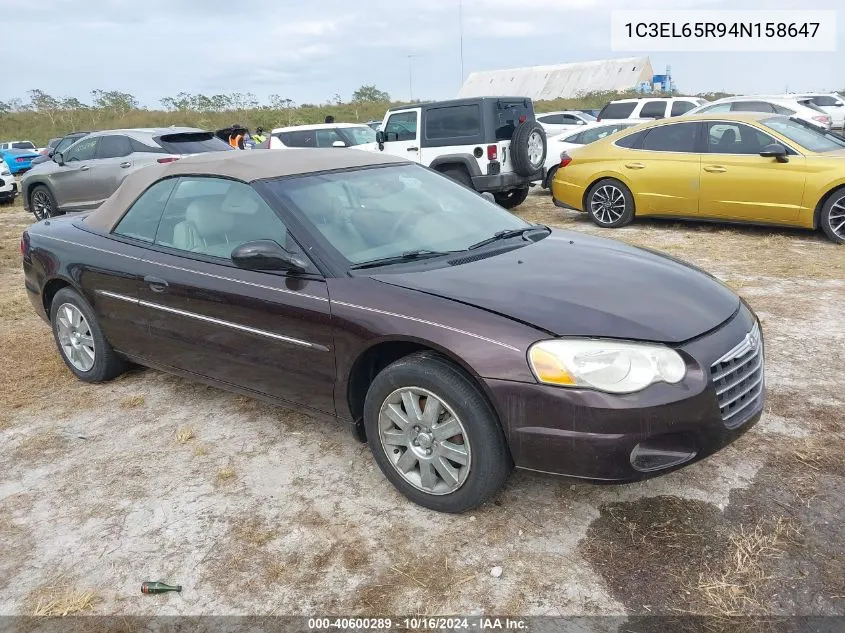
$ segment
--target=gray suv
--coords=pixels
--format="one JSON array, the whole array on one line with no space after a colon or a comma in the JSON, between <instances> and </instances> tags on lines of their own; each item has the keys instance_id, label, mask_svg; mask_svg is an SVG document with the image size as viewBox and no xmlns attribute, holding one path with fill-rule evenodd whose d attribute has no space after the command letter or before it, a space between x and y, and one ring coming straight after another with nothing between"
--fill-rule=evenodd
<instances>
[{"instance_id":1,"label":"gray suv","mask_svg":"<svg viewBox=\"0 0 845 633\"><path fill-rule=\"evenodd\" d=\"M81 138L61 152L55 152L51 160L35 166L22 178L21 189L25 209L29 210L40 220L70 211L80 211L96 208L116 190L128 174L147 165L174 161L185 155L216 151L234 151L231 147L212 133L194 128L179 127L113 130L94 132Z\"/></svg>"}]
</instances>

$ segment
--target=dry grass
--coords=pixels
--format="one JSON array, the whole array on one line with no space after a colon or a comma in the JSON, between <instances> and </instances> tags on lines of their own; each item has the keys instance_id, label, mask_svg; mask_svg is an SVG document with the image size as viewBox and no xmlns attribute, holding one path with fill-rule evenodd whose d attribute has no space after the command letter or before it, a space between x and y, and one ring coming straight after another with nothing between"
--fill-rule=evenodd
<instances>
[{"instance_id":1,"label":"dry grass","mask_svg":"<svg viewBox=\"0 0 845 633\"><path fill-rule=\"evenodd\" d=\"M218 484L226 483L231 481L235 479L236 473L235 469L231 466L225 466L217 471L215 479Z\"/></svg>"},{"instance_id":2,"label":"dry grass","mask_svg":"<svg viewBox=\"0 0 845 633\"><path fill-rule=\"evenodd\" d=\"M56 431L52 430L41 431L23 438L15 449L13 454L15 459L30 463L38 462L47 457L66 448L67 443Z\"/></svg>"},{"instance_id":3,"label":"dry grass","mask_svg":"<svg viewBox=\"0 0 845 633\"><path fill-rule=\"evenodd\" d=\"M209 454L209 450L204 444L198 444L194 447L193 454L198 457L205 456Z\"/></svg>"},{"instance_id":4,"label":"dry grass","mask_svg":"<svg viewBox=\"0 0 845 633\"><path fill-rule=\"evenodd\" d=\"M182 427L176 431L176 438L178 442L183 444L186 443L195 437L195 433L193 427Z\"/></svg>"},{"instance_id":5,"label":"dry grass","mask_svg":"<svg viewBox=\"0 0 845 633\"><path fill-rule=\"evenodd\" d=\"M778 558L783 554L783 545L797 535L796 529L788 520L778 518L765 527L762 522L749 529L741 528L728 536L730 544L729 552L722 565L713 572L707 571L700 574L696 589L711 611L723 616L734 616L765 612L769 608L763 595L766 584L774 580L768 569L767 559Z\"/></svg>"},{"instance_id":6,"label":"dry grass","mask_svg":"<svg viewBox=\"0 0 845 633\"><path fill-rule=\"evenodd\" d=\"M79 615L92 612L95 604L99 599L93 591L85 589L80 589L67 585L56 585L39 589L30 596L30 600L34 605L31 611L32 616L62 616Z\"/></svg>"},{"instance_id":7,"label":"dry grass","mask_svg":"<svg viewBox=\"0 0 845 633\"><path fill-rule=\"evenodd\" d=\"M120 407L124 409L132 409L137 408L143 405L145 401L145 396L138 394L123 399L120 403Z\"/></svg>"}]
</instances>

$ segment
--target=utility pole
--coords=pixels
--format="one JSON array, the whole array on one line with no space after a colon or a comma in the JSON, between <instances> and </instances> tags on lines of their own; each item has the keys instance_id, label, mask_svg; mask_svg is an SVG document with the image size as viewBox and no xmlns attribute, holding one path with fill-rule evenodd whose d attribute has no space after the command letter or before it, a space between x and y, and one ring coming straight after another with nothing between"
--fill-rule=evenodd
<instances>
[{"instance_id":1,"label":"utility pole","mask_svg":"<svg viewBox=\"0 0 845 633\"><path fill-rule=\"evenodd\" d=\"M409 102L413 102L413 78L412 63L412 59L417 55L411 55L407 55L408 60L409 80Z\"/></svg>"}]
</instances>

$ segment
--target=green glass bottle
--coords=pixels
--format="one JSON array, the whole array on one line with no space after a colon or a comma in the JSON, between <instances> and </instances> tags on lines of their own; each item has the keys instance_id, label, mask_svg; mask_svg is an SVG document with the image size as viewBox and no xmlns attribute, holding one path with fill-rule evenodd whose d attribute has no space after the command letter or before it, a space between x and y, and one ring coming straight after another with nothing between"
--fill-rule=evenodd
<instances>
[{"instance_id":1,"label":"green glass bottle","mask_svg":"<svg viewBox=\"0 0 845 633\"><path fill-rule=\"evenodd\" d=\"M181 592L182 588L181 585L170 585L160 582L143 582L141 588L142 594L159 594L171 591Z\"/></svg>"}]
</instances>

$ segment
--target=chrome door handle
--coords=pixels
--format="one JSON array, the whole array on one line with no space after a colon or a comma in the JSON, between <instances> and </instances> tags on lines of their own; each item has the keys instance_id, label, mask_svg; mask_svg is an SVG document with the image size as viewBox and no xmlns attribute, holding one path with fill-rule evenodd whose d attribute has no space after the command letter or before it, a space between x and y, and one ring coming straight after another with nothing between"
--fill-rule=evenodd
<instances>
[{"instance_id":1,"label":"chrome door handle","mask_svg":"<svg viewBox=\"0 0 845 633\"><path fill-rule=\"evenodd\" d=\"M705 165L704 170L712 173L723 173L727 171L726 167L715 165L709 165L711 166L706 166Z\"/></svg>"},{"instance_id":2,"label":"chrome door handle","mask_svg":"<svg viewBox=\"0 0 845 633\"><path fill-rule=\"evenodd\" d=\"M167 288L169 283L165 280L154 276L144 276L144 282L148 284L151 290L155 292L164 292Z\"/></svg>"},{"instance_id":3,"label":"chrome door handle","mask_svg":"<svg viewBox=\"0 0 845 633\"><path fill-rule=\"evenodd\" d=\"M638 162L632 162L634 163L629 163L625 164L625 167L629 169L644 169L645 167L646 166L642 163Z\"/></svg>"},{"instance_id":4,"label":"chrome door handle","mask_svg":"<svg viewBox=\"0 0 845 633\"><path fill-rule=\"evenodd\" d=\"M90 169L91 168L87 165L84 165L80 167L80 171L86 171Z\"/></svg>"},{"instance_id":5,"label":"chrome door handle","mask_svg":"<svg viewBox=\"0 0 845 633\"><path fill-rule=\"evenodd\" d=\"M130 167L132 163L130 162L124 162L120 163L120 165L121 168L126 168Z\"/></svg>"}]
</instances>

